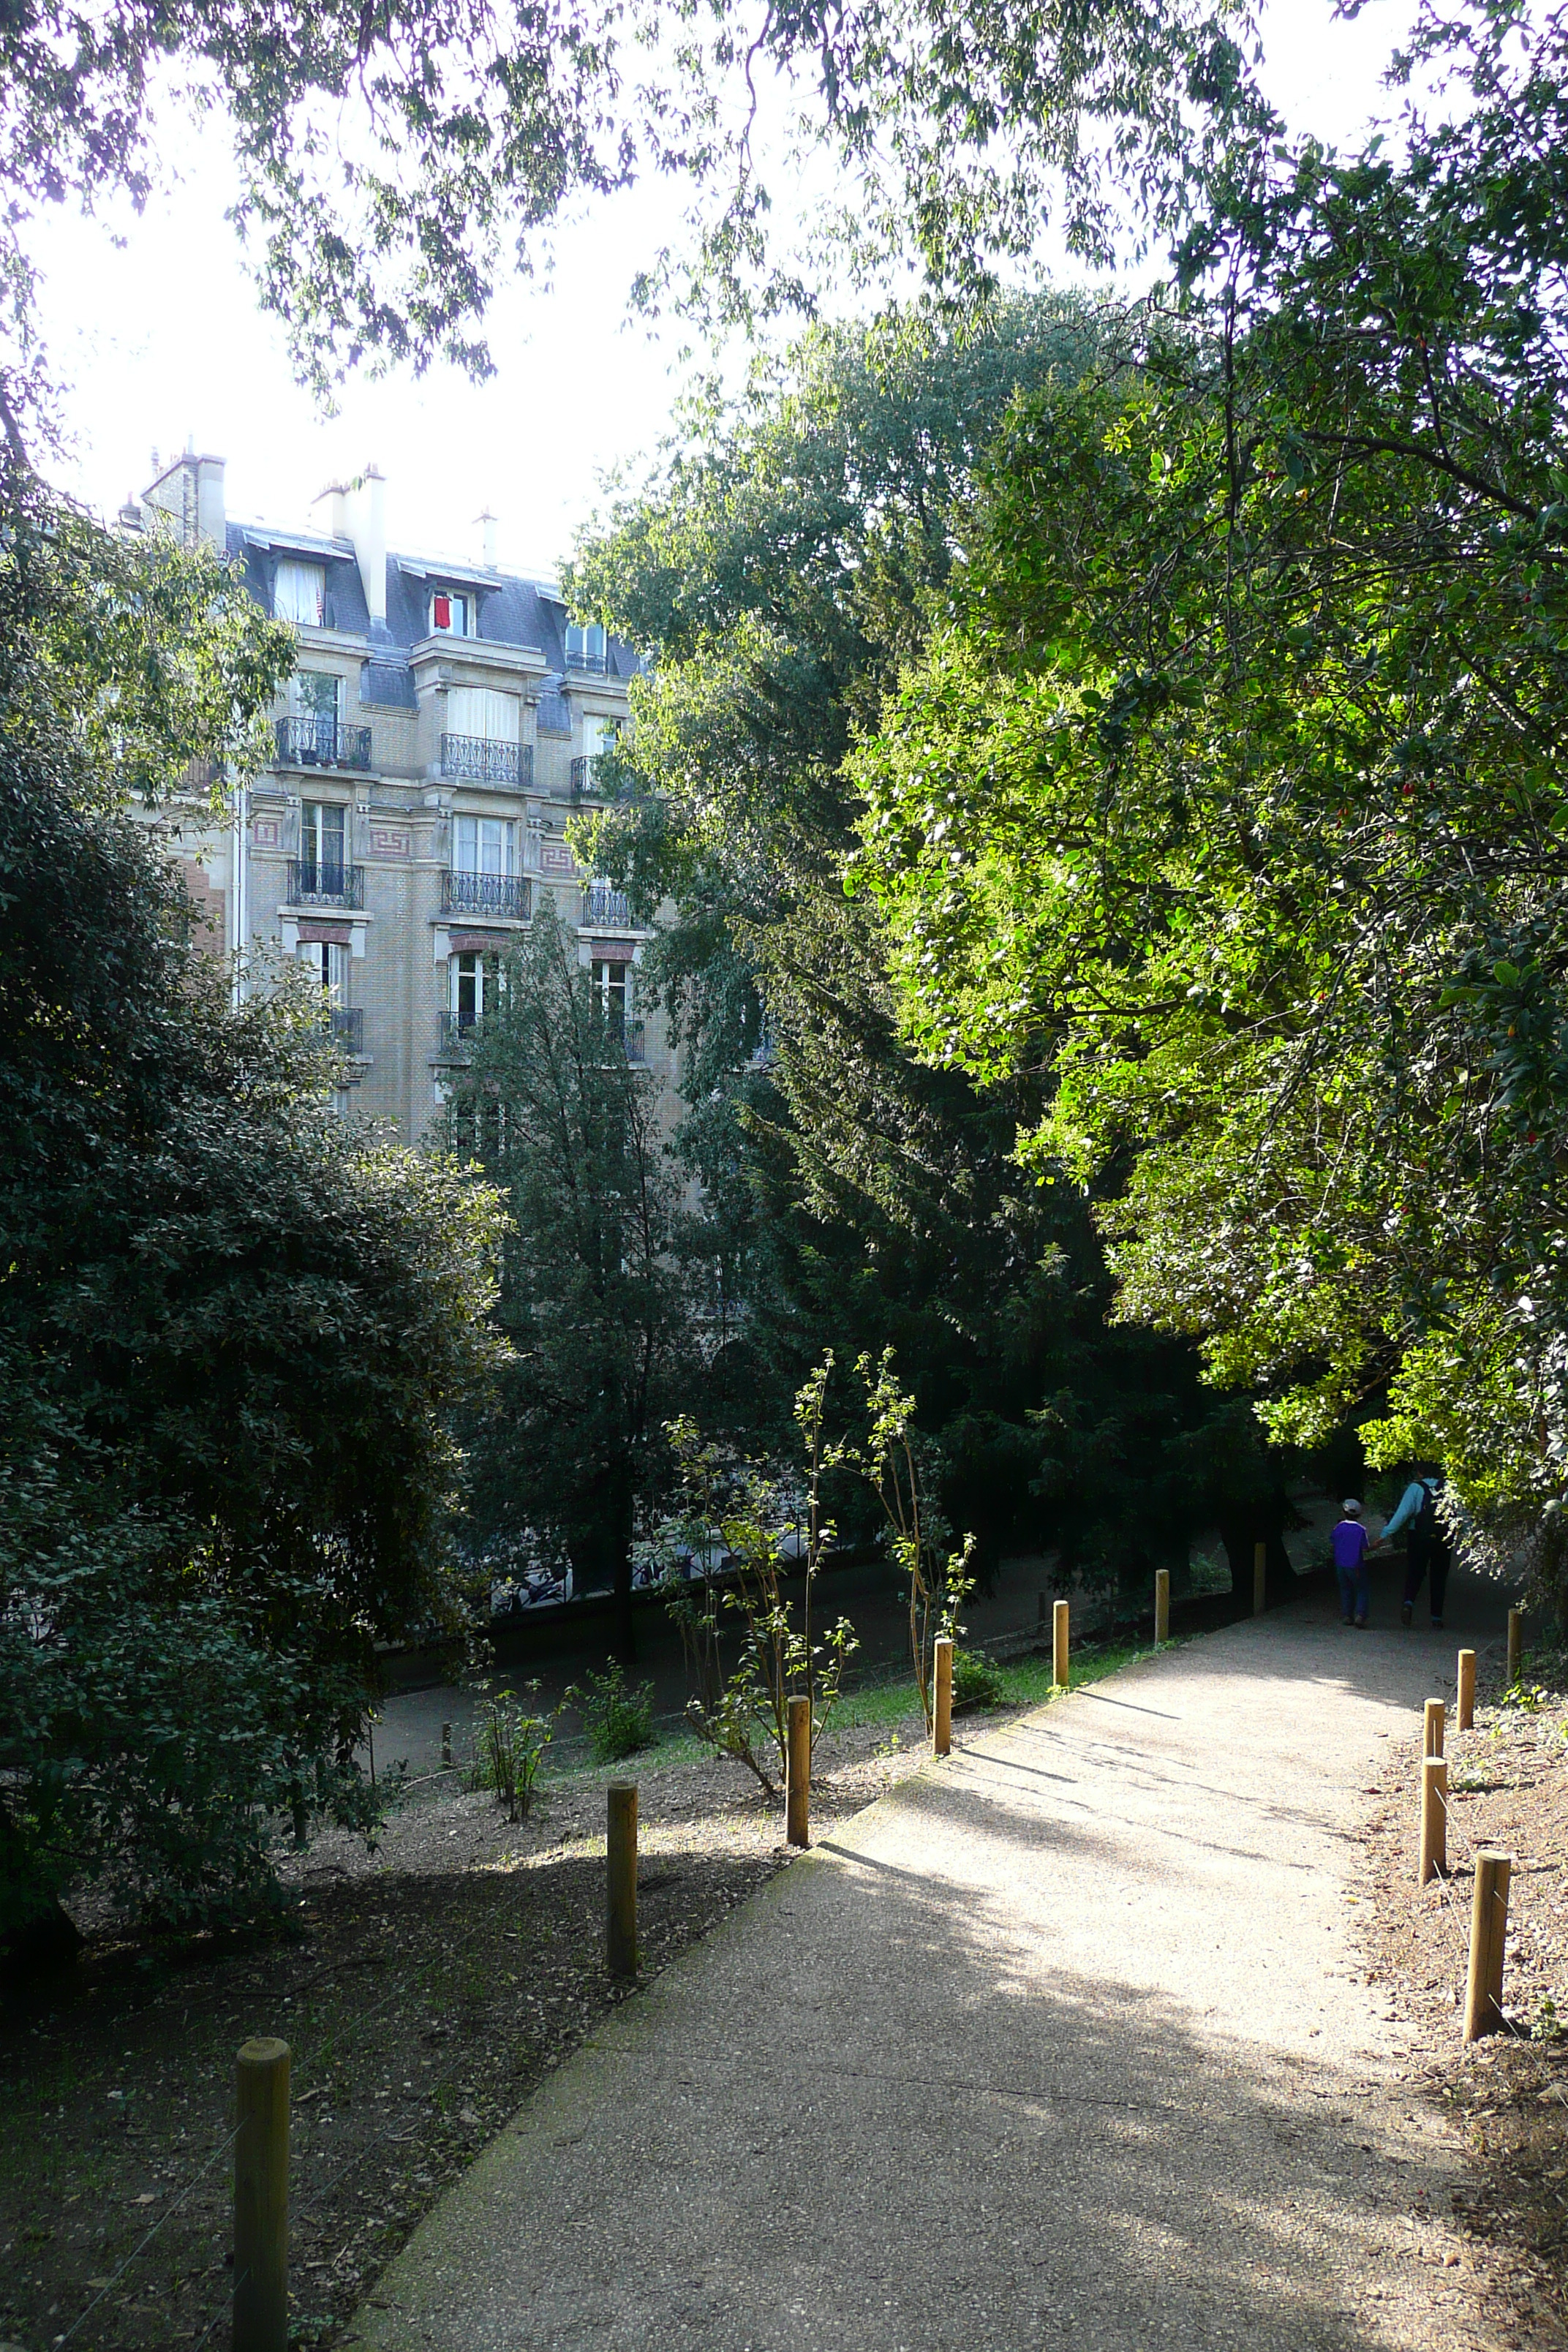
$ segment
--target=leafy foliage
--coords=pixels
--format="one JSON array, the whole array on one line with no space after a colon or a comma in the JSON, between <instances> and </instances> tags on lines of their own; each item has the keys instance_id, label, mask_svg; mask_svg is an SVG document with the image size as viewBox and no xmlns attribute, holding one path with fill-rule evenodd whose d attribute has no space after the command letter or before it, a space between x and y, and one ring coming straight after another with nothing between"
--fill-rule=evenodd
<instances>
[{"instance_id":1,"label":"leafy foliage","mask_svg":"<svg viewBox=\"0 0 1568 2352\"><path fill-rule=\"evenodd\" d=\"M1175 223L1205 164L1268 124L1245 64L1246 10L1200 0L1058 0L1027 12L936 11L924 0L884 0L858 11L659 5L659 0L612 0L586 14L552 0L130 0L95 11L69 0L10 0L0 17L0 175L14 227L38 201L148 199L177 121L225 110L241 178L236 221L252 247L262 300L286 321L299 362L321 384L367 355L424 366L437 354L487 370L482 321L501 264L548 268L550 226L575 201L650 176L680 175L692 194L691 236L642 290L672 286L744 320L815 301L800 257L769 250L770 198L752 145L760 76L795 89L782 161L820 142L833 155L847 199L822 226L863 271L918 258L932 282L961 296L986 289L996 257L1030 251L1054 202L1078 250L1106 257L1132 197L1157 223Z\"/></svg>"},{"instance_id":2,"label":"leafy foliage","mask_svg":"<svg viewBox=\"0 0 1568 2352\"><path fill-rule=\"evenodd\" d=\"M652 1683L628 1687L622 1666L611 1658L602 1673L587 1672L583 1685L572 1685L564 1695L564 1703L575 1706L582 1715L594 1759L602 1764L617 1762L655 1745Z\"/></svg>"},{"instance_id":3,"label":"leafy foliage","mask_svg":"<svg viewBox=\"0 0 1568 2352\"><path fill-rule=\"evenodd\" d=\"M823 1482L845 1456L826 1434L826 1401L833 1360L828 1356L814 1370L795 1398L795 1417L806 1460L802 1486L704 1438L693 1419L682 1415L668 1432L682 1477L682 1508L660 1526L655 1542L670 1615L680 1631L693 1691L686 1713L701 1739L751 1769L771 1798L787 1776L789 1698L803 1696L808 1704L812 1748L836 1706L843 1674L859 1642L847 1618L824 1632L813 1625L815 1589L837 1532L824 1508ZM721 1612L740 1620L739 1660L727 1669L722 1654ZM798 1604L784 1584L792 1571L803 1579ZM695 1569L700 1592L684 1580Z\"/></svg>"},{"instance_id":4,"label":"leafy foliage","mask_svg":"<svg viewBox=\"0 0 1568 2352\"><path fill-rule=\"evenodd\" d=\"M635 684L637 731L623 753L625 797L596 826L584 856L623 877L662 929L644 961L681 1038L689 1114L679 1141L702 1184L707 1214L686 1245L713 1269L721 1341L710 1370L709 1423L750 1447L783 1446L791 1387L829 1347L848 1361L894 1347L938 1454L931 1473L945 1516L974 1532L983 1570L1007 1543L1061 1542L1072 1566L1092 1575L1183 1565L1195 1527L1268 1508L1270 1480L1246 1418L1202 1399L1190 1350L1100 1328L1109 1290L1088 1216L1077 1200L1017 1166L1014 1146L1044 1108L1038 1072L1019 1066L982 1094L962 1071L925 1066L900 1035L885 931L869 898L846 900L840 874L854 840L855 787L844 760L953 601L954 517L1016 398L1077 383L1099 364L1100 326L1076 304L1044 299L999 304L964 338L908 318L813 334L785 366L761 372L743 403L691 413L688 438L643 488L624 493L570 573L572 593L651 652L652 676ZM863 1487L840 1501L857 1539L878 1524Z\"/></svg>"},{"instance_id":5,"label":"leafy foliage","mask_svg":"<svg viewBox=\"0 0 1568 2352\"><path fill-rule=\"evenodd\" d=\"M328 1113L320 1039L284 1003L234 1003L171 867L114 796L119 783L173 779L193 757L238 748L275 682L285 647L267 623L246 644L227 573L207 557L114 545L8 464L0 473L0 1083L7 1108L0 1171L0 1928L24 1921L85 1873L127 1906L197 1917L267 1893L275 1831L323 1815L365 1826L374 1810L353 1759L374 1685L374 1644L443 1612L443 1517L456 1470L445 1415L485 1375L494 1205L448 1167L360 1140Z\"/></svg>"},{"instance_id":6,"label":"leafy foliage","mask_svg":"<svg viewBox=\"0 0 1568 2352\"><path fill-rule=\"evenodd\" d=\"M1278 1439L1315 1440L1352 1412L1376 1460L1436 1454L1475 1514L1536 1502L1568 1477L1562 1178L1565 1125L1564 656L1563 215L1552 191L1564 107L1560 25L1499 5L1423 16L1415 49L1447 86L1431 121L1412 110L1402 151L1334 158L1309 141L1260 156L1247 177L1218 184L1185 246L1184 315L1131 314L1094 376L1038 394L1011 423L966 529L970 590L962 621L940 634L856 772L868 795L864 869L896 934L901 1003L923 1052L988 1081L1050 1063L1057 1079L1033 1162L1119 1187L1103 1213L1124 1313L1200 1339L1215 1381L1268 1387L1263 1417Z\"/></svg>"},{"instance_id":7,"label":"leafy foliage","mask_svg":"<svg viewBox=\"0 0 1568 2352\"><path fill-rule=\"evenodd\" d=\"M580 1591L608 1574L629 1612L634 1507L661 1475L662 1432L691 1360L690 1318L679 1267L671 1255L676 1192L647 1073L628 1063L624 1039L595 999L569 935L545 896L523 942L508 957L500 1003L473 1031L468 1066L456 1076L446 1116L446 1136L507 1192L510 1223L501 1255L499 1320L510 1353L483 1415L468 1427L472 1472L464 1539L478 1563L524 1524L569 1551Z\"/></svg>"}]
</instances>

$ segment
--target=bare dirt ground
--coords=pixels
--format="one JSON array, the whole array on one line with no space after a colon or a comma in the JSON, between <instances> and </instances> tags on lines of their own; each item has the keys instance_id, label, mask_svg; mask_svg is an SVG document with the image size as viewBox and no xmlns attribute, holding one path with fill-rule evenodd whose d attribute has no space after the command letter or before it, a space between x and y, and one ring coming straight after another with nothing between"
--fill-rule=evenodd
<instances>
[{"instance_id":1,"label":"bare dirt ground","mask_svg":"<svg viewBox=\"0 0 1568 2352\"><path fill-rule=\"evenodd\" d=\"M363 2290L446 2186L623 1991L603 1969L605 1782L630 1776L640 1783L639 1919L646 1972L655 1973L787 1861L781 1812L735 1765L700 1759L660 1764L656 1752L617 1769L545 1783L532 1820L512 1826L491 1797L437 1774L407 1792L373 1854L349 1838L323 1838L300 1863L289 1908L275 1936L158 1948L97 1937L71 1973L7 2013L0 2043L0 2342L35 2352L143 2352L144 2347L227 2344L234 2053L252 2034L280 2033L293 2051L290 2252L297 2346L328 2345ZM925 1752L919 1714L905 1721L828 1733L819 1747L813 1830L822 1835L908 1771Z\"/></svg>"},{"instance_id":2,"label":"bare dirt ground","mask_svg":"<svg viewBox=\"0 0 1568 2352\"><path fill-rule=\"evenodd\" d=\"M1360 1900L1361 1937L1371 1982L1386 1987L1393 2011L1415 2027L1410 2081L1457 2124L1476 2169L1476 2190L1455 2204L1458 2252L1450 2252L1518 2344L1548 2352L1568 2343L1568 1660L1525 1659L1526 1706L1505 1699L1500 1672L1482 1664L1474 1730L1458 1732L1450 1713L1447 1734L1450 1787L1447 1878L1417 1889L1420 1724L1414 1720L1408 1741L1393 1743L1376 1790ZM1495 1845L1513 1853L1503 2000L1509 2031L1467 2047L1460 2039L1476 1851Z\"/></svg>"}]
</instances>

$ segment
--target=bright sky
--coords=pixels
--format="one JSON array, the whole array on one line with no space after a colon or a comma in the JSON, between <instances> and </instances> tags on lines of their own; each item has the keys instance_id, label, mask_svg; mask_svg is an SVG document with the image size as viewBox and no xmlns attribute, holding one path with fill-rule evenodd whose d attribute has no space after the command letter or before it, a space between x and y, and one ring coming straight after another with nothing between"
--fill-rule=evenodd
<instances>
[{"instance_id":1,"label":"bright sky","mask_svg":"<svg viewBox=\"0 0 1568 2352\"><path fill-rule=\"evenodd\" d=\"M258 311L233 232L222 218L233 185L219 129L181 136L181 181L136 218L114 220L126 242L117 248L105 226L60 214L43 224L33 247L47 274L42 309L56 377L71 386L67 413L73 446L63 485L105 514L150 478L153 448L167 460L194 435L197 448L226 457L229 515L300 524L324 484L374 459L387 477L389 535L403 549L479 554L474 519L487 504L497 515L502 563L550 574L598 501L602 473L649 449L666 425L678 386L679 323L658 334L626 320L629 285L679 226L679 190L657 184L606 202L557 239L558 268L550 289L507 291L489 320L498 375L478 387L448 370L352 383L330 419L292 380L279 331ZM1342 142L1390 103L1378 86L1384 59L1414 13L1409 0L1373 0L1353 22L1336 21L1328 0L1272 0L1265 18L1268 90L1291 124Z\"/></svg>"}]
</instances>

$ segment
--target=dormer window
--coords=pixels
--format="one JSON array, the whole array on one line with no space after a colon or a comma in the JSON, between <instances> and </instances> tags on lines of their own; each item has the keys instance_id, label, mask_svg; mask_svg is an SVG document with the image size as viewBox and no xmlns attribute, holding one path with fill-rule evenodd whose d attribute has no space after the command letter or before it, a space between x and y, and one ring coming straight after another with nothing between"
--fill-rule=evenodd
<instances>
[{"instance_id":1,"label":"dormer window","mask_svg":"<svg viewBox=\"0 0 1568 2352\"><path fill-rule=\"evenodd\" d=\"M472 634L473 602L468 595L438 590L433 592L430 598L430 633L467 636Z\"/></svg>"},{"instance_id":2,"label":"dormer window","mask_svg":"<svg viewBox=\"0 0 1568 2352\"><path fill-rule=\"evenodd\" d=\"M281 559L277 566L274 586L274 616L298 625L322 626L324 616L324 566L293 559Z\"/></svg>"},{"instance_id":3,"label":"dormer window","mask_svg":"<svg viewBox=\"0 0 1568 2352\"><path fill-rule=\"evenodd\" d=\"M567 668L605 675L607 666L606 631L601 624L583 625L568 624L564 643Z\"/></svg>"}]
</instances>

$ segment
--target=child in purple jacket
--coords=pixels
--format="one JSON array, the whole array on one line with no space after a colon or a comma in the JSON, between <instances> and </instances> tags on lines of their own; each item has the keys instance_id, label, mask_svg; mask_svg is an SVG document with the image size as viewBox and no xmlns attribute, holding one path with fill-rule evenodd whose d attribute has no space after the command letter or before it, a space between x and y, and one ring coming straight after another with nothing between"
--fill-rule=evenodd
<instances>
[{"instance_id":1,"label":"child in purple jacket","mask_svg":"<svg viewBox=\"0 0 1568 2352\"><path fill-rule=\"evenodd\" d=\"M1341 1598L1342 1625L1366 1627L1370 1596L1370 1573L1366 1559L1371 1540L1361 1517L1362 1506L1357 1499L1346 1499L1342 1506L1343 1516L1332 1530L1331 1544Z\"/></svg>"}]
</instances>

